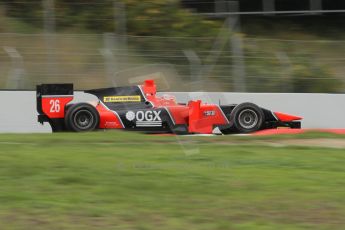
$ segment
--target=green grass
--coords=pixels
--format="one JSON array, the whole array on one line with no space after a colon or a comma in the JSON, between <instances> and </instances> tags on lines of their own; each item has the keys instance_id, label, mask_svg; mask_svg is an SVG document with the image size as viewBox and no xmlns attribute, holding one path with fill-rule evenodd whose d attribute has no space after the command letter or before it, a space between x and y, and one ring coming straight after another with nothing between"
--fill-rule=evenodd
<instances>
[{"instance_id":1,"label":"green grass","mask_svg":"<svg viewBox=\"0 0 345 230\"><path fill-rule=\"evenodd\" d=\"M275 229L345 229L345 149L287 146L289 147L274 147L269 145L270 141L279 141L278 137L194 137L152 136L121 132L99 132L86 134L70 134L0 135L0 229L175 229ZM316 134L299 135L298 138L334 138L339 136ZM284 140L292 136L282 136Z\"/></svg>"}]
</instances>

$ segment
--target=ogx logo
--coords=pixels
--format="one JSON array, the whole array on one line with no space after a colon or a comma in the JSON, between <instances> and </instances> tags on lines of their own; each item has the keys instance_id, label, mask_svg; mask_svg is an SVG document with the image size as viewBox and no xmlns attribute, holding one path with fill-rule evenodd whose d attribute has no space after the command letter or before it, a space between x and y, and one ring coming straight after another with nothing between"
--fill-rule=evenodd
<instances>
[{"instance_id":1,"label":"ogx logo","mask_svg":"<svg viewBox=\"0 0 345 230\"><path fill-rule=\"evenodd\" d=\"M130 121L134 121L135 120L137 128L138 127L145 127L162 126L162 120L160 116L161 112L162 111L151 110L147 110L149 111L138 111L134 112L132 111L128 111L126 114L126 119Z\"/></svg>"}]
</instances>

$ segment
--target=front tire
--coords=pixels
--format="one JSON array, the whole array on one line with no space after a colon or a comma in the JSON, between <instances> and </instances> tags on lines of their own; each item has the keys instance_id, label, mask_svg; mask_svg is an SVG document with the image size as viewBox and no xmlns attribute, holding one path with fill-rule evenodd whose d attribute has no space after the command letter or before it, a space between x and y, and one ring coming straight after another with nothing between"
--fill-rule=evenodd
<instances>
[{"instance_id":1,"label":"front tire","mask_svg":"<svg viewBox=\"0 0 345 230\"><path fill-rule=\"evenodd\" d=\"M264 114L261 108L260 108L256 105L252 103L243 103L238 105L234 108L230 115L231 121L231 122L237 130L241 133L249 133L257 131L261 129L263 125L265 119Z\"/></svg>"},{"instance_id":2,"label":"front tire","mask_svg":"<svg viewBox=\"0 0 345 230\"><path fill-rule=\"evenodd\" d=\"M92 105L85 103L78 103L80 104L75 104L68 108L67 112L65 116L65 123L67 128L72 131L79 132L86 132L95 130L98 127L99 123L99 115L97 111Z\"/></svg>"}]
</instances>

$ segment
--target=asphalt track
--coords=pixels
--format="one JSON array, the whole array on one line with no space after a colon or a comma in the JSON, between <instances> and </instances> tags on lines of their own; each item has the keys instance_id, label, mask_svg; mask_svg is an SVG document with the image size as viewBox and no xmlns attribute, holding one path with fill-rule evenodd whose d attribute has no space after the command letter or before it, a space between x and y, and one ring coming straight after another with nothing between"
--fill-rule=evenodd
<instances>
[{"instance_id":1,"label":"asphalt track","mask_svg":"<svg viewBox=\"0 0 345 230\"><path fill-rule=\"evenodd\" d=\"M303 117L302 128L308 130L312 129L317 131L324 130L324 131L335 130L339 133L344 133L340 130L345 130L345 109L344 105L345 99L345 95L341 94L288 94L266 93L215 93L193 92L191 93L181 92L169 93L176 96L178 102L186 102L192 99L200 99L206 103L227 104L246 102L252 102L274 111L284 112ZM37 122L36 99L34 91L0 91L0 102L1 106L0 119L0 133L48 133L52 131L48 124L42 125ZM73 102L90 101L97 99L92 95L81 92L75 92L75 98ZM262 135L273 134L277 134L287 132L305 132L305 130L295 131L278 130L274 131L264 131L257 133ZM160 93L161 95L166 93Z\"/></svg>"}]
</instances>

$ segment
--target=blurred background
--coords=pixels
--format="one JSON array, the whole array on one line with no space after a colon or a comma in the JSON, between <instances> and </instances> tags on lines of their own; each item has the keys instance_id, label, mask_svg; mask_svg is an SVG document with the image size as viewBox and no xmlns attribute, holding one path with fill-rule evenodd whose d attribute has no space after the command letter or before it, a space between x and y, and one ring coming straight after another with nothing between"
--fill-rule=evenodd
<instances>
[{"instance_id":1,"label":"blurred background","mask_svg":"<svg viewBox=\"0 0 345 230\"><path fill-rule=\"evenodd\" d=\"M76 89L84 89L122 85L126 85L135 79L152 78L164 79L167 86L160 89L175 91L223 91L246 92L313 92L344 93L345 47L345 0L232 0L101 0L97 1L85 0L0 0L0 89L34 89L36 84L73 82Z\"/></svg>"}]
</instances>

